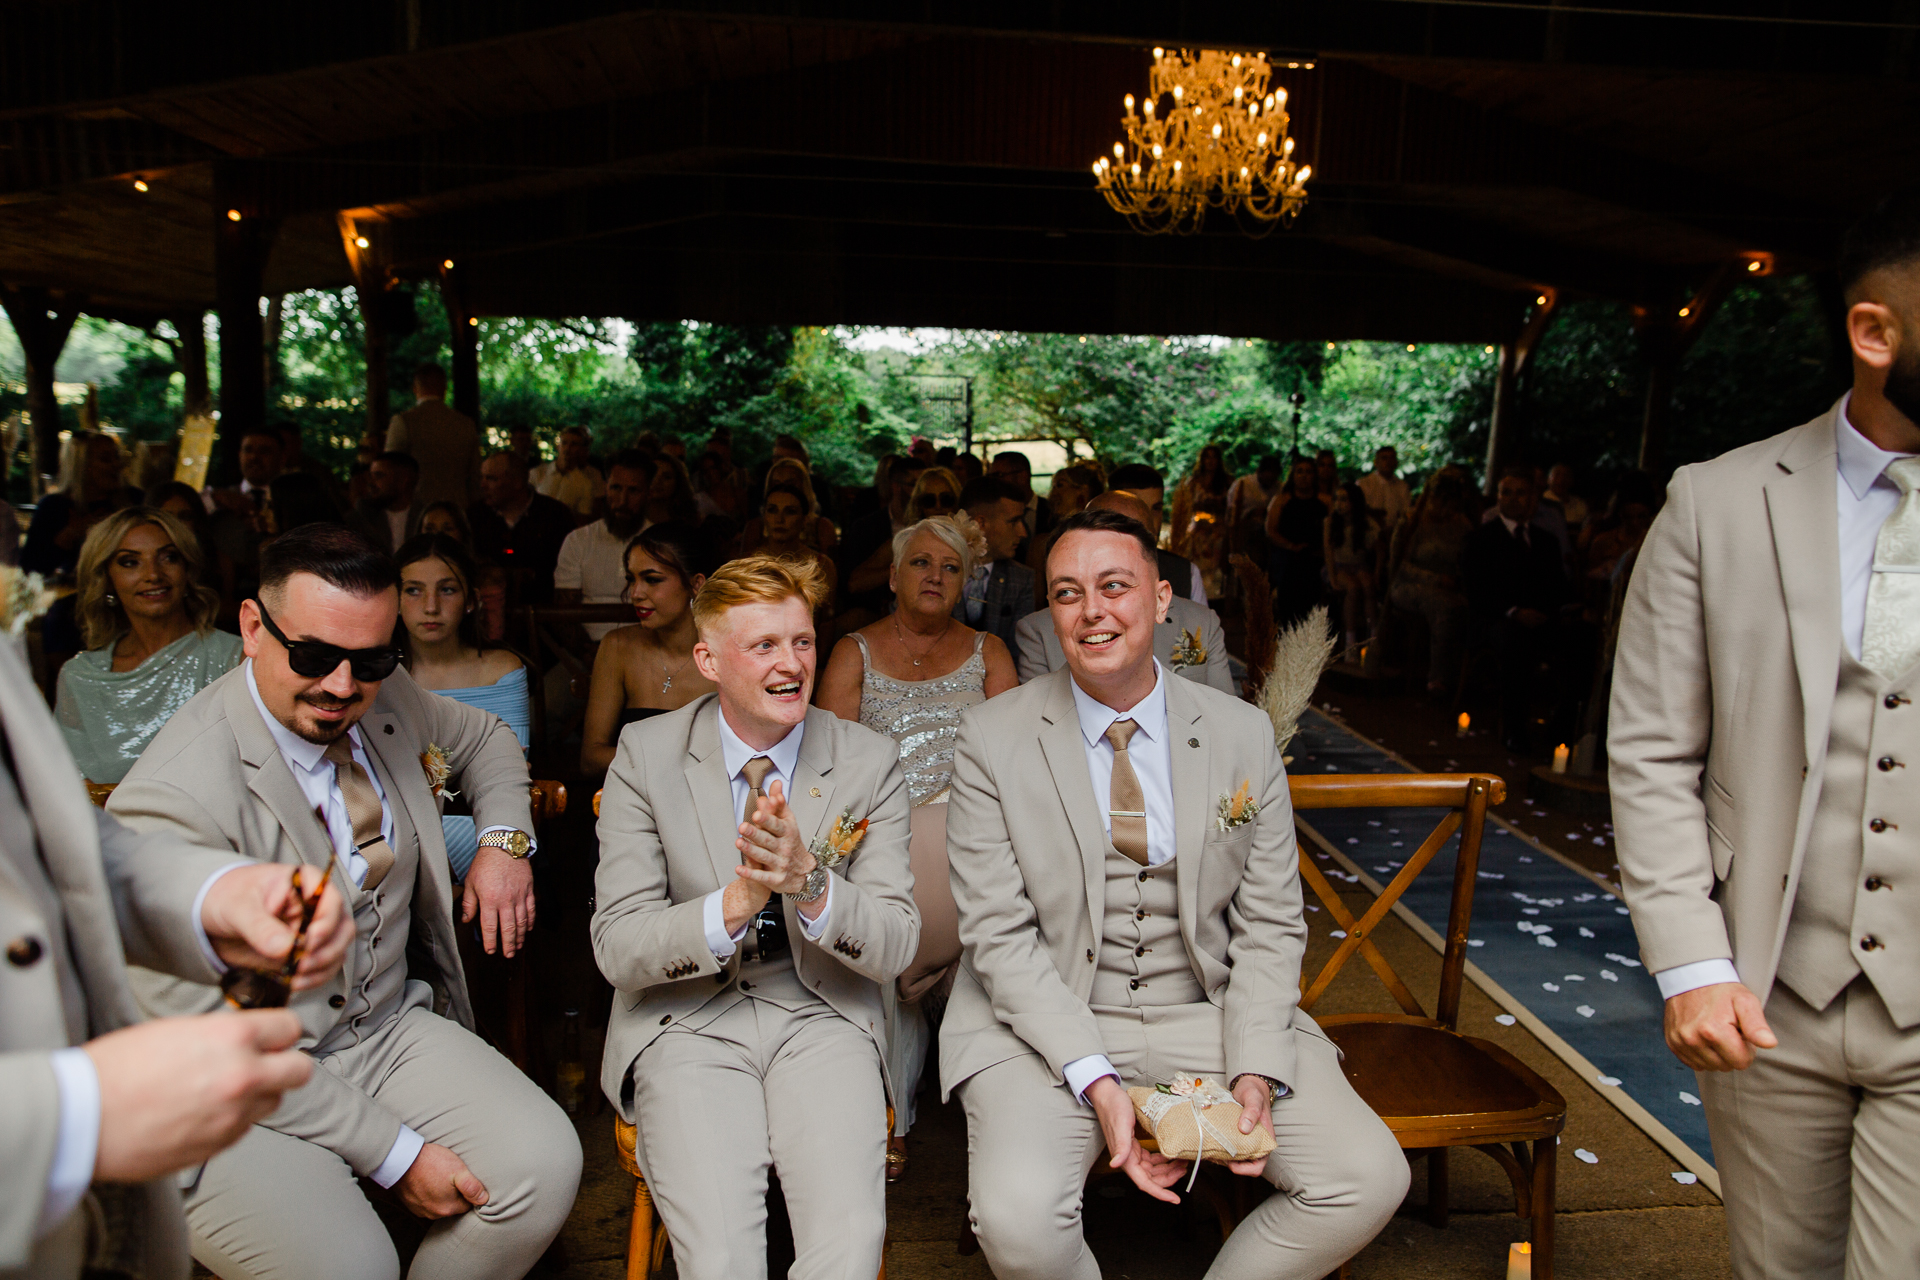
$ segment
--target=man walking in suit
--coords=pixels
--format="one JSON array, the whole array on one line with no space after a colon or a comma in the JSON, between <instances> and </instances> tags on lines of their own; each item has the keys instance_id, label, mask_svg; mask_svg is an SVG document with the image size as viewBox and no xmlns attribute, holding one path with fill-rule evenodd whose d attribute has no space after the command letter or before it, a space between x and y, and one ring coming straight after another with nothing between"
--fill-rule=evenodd
<instances>
[{"instance_id":1,"label":"man walking in suit","mask_svg":"<svg viewBox=\"0 0 1920 1280\"><path fill-rule=\"evenodd\" d=\"M409 453L421 464L420 501L425 505L447 500L465 508L480 497L481 442L475 421L446 404L447 378L444 370L430 363L415 370L412 386L416 406L394 416L385 438L386 451Z\"/></svg>"},{"instance_id":2,"label":"man walking in suit","mask_svg":"<svg viewBox=\"0 0 1920 1280\"><path fill-rule=\"evenodd\" d=\"M1503 737L1507 750L1521 755L1533 749L1530 735L1535 694L1543 688L1555 695L1555 712L1564 717L1572 711L1568 685L1587 670L1577 657L1579 636L1561 610L1575 599L1563 569L1561 544L1534 521L1539 499L1530 468L1514 468L1502 476L1497 487L1497 507L1466 537L1461 556L1463 588L1480 630L1497 649L1500 657ZM1542 664L1549 664L1553 679L1543 686L1540 677ZM1553 739L1565 739L1565 725L1558 725Z\"/></svg>"},{"instance_id":3,"label":"man walking in suit","mask_svg":"<svg viewBox=\"0 0 1920 1280\"><path fill-rule=\"evenodd\" d=\"M301 1032L295 1016L280 1009L141 1022L121 957L195 981L216 980L213 962L276 969L291 947L300 908L285 870L187 844L169 833L137 834L91 805L54 723L15 646L0 643L0 948L0 1150L8 1155L0 1180L0 1274L76 1280L83 1268L181 1280L188 1271L186 1233L173 1174L238 1140L312 1074L309 1059L290 1049ZM354 934L339 895L330 888L316 909L294 987L311 989L337 970Z\"/></svg>"},{"instance_id":4,"label":"man walking in suit","mask_svg":"<svg viewBox=\"0 0 1920 1280\"><path fill-rule=\"evenodd\" d=\"M1920 984L1920 901L1912 872L1920 838L1920 803L1911 776L1920 765L1920 391L1920 198L1892 197L1849 234L1840 262L1854 375L1851 392L1813 422L1676 473L1634 569L1619 638L1610 727L1610 778L1624 887L1645 958L1665 997L1666 1043L1699 1077L1724 1198L1736 1277L1878 1280L1920 1275Z\"/></svg>"},{"instance_id":5,"label":"man walking in suit","mask_svg":"<svg viewBox=\"0 0 1920 1280\"><path fill-rule=\"evenodd\" d=\"M1407 1164L1393 1136L1345 1081L1336 1049L1297 1006L1305 929L1287 779L1266 717L1251 706L1167 675L1152 653L1153 624L1170 599L1146 527L1115 512L1085 511L1062 522L1047 562L1049 609L1069 666L969 710L958 736L948 838L963 957L940 1037L942 1087L959 1093L968 1118L972 1225L997 1277L1093 1280L1101 1273L1079 1229L1083 1180L1102 1150L1147 1194L1171 1202L1186 1169L1134 1144L1135 1112L1123 1088L1201 1072L1229 1085L1243 1109L1242 1133L1266 1126L1279 1144L1270 1159L1231 1165L1278 1188L1228 1238L1207 1274L1217 1280L1318 1280L1361 1249L1394 1213L1408 1185ZM1226 826L1220 805L1244 786L1259 808L1248 821Z\"/></svg>"},{"instance_id":6,"label":"man walking in suit","mask_svg":"<svg viewBox=\"0 0 1920 1280\"><path fill-rule=\"evenodd\" d=\"M967 483L961 495L961 505L980 527L987 543L988 553L975 567L973 579L964 585L962 602L954 608L954 617L972 627L998 636L1011 652L1016 642L1015 624L1035 610L1034 574L1030 568L1015 558L1016 549L1028 538L1026 505L1018 491L999 477L988 475Z\"/></svg>"},{"instance_id":7,"label":"man walking in suit","mask_svg":"<svg viewBox=\"0 0 1920 1280\"><path fill-rule=\"evenodd\" d=\"M693 1280L764 1280L767 1173L779 1172L793 1226L798 1280L871 1276L880 1265L885 1233L884 1175L887 1090L881 984L891 983L912 961L919 932L908 852L908 796L895 741L808 705L815 678L813 612L824 601L825 581L813 566L758 555L731 562L707 578L691 604L699 638L693 659L719 692L624 730L603 793L593 943L600 970L617 989L601 1079L609 1099L636 1127L636 1156L672 1241L680 1274Z\"/></svg>"},{"instance_id":8,"label":"man walking in suit","mask_svg":"<svg viewBox=\"0 0 1920 1280\"><path fill-rule=\"evenodd\" d=\"M472 1011L455 935L455 900L435 793L455 785L471 800L481 846L461 889L461 919L478 921L485 949L515 953L534 919L527 768L514 735L496 715L422 691L398 665L396 568L355 533L320 523L283 534L262 551L260 598L243 603L239 621L248 661L195 696L160 732L112 797L111 810L137 829L167 830L273 862L334 866L333 882L346 891L358 934L338 977L292 1002L307 1034L300 1044L324 1069L234 1147L209 1162L186 1200L195 1256L222 1277L396 1276L395 1249L355 1177L369 1178L432 1223L408 1273L414 1277L523 1277L557 1233L572 1203L582 1154L566 1115L514 1066L472 1033ZM135 990L150 1013L183 1013L208 1008L220 997L210 986L136 974Z\"/></svg>"}]
</instances>

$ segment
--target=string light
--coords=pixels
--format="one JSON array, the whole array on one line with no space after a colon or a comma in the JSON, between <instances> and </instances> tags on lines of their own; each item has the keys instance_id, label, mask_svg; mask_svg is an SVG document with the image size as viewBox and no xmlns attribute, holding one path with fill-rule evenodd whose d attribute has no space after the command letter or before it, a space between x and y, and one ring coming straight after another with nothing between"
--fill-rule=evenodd
<instances>
[{"instance_id":1,"label":"string light","mask_svg":"<svg viewBox=\"0 0 1920 1280\"><path fill-rule=\"evenodd\" d=\"M1406 345L1406 350L1411 353L1416 351L1416 344L1410 343Z\"/></svg>"},{"instance_id":2,"label":"string light","mask_svg":"<svg viewBox=\"0 0 1920 1280\"><path fill-rule=\"evenodd\" d=\"M369 248L370 242L365 236L357 236L354 242L356 246L361 249Z\"/></svg>"},{"instance_id":3,"label":"string light","mask_svg":"<svg viewBox=\"0 0 1920 1280\"><path fill-rule=\"evenodd\" d=\"M454 267L454 260L448 258L443 261L442 266L444 270L451 271Z\"/></svg>"},{"instance_id":4,"label":"string light","mask_svg":"<svg viewBox=\"0 0 1920 1280\"><path fill-rule=\"evenodd\" d=\"M1548 302L1548 298L1546 294L1541 294L1536 297L1536 304L1540 306L1545 306Z\"/></svg>"},{"instance_id":5,"label":"string light","mask_svg":"<svg viewBox=\"0 0 1920 1280\"><path fill-rule=\"evenodd\" d=\"M1762 262L1758 260L1751 260L1747 265L1747 271L1752 272L1759 272L1762 268Z\"/></svg>"},{"instance_id":6,"label":"string light","mask_svg":"<svg viewBox=\"0 0 1920 1280\"><path fill-rule=\"evenodd\" d=\"M150 189L148 183L142 178L136 178L133 182L133 188L136 192L145 193Z\"/></svg>"},{"instance_id":7,"label":"string light","mask_svg":"<svg viewBox=\"0 0 1920 1280\"><path fill-rule=\"evenodd\" d=\"M226 216L229 221L237 223L241 221L242 217L241 212L237 209L230 208L227 212Z\"/></svg>"},{"instance_id":8,"label":"string light","mask_svg":"<svg viewBox=\"0 0 1920 1280\"><path fill-rule=\"evenodd\" d=\"M1690 306L1684 306L1679 309L1678 315L1682 318L1688 317L1691 312Z\"/></svg>"},{"instance_id":9,"label":"string light","mask_svg":"<svg viewBox=\"0 0 1920 1280\"><path fill-rule=\"evenodd\" d=\"M477 327L480 323L478 317L470 317L468 322L470 326Z\"/></svg>"}]
</instances>

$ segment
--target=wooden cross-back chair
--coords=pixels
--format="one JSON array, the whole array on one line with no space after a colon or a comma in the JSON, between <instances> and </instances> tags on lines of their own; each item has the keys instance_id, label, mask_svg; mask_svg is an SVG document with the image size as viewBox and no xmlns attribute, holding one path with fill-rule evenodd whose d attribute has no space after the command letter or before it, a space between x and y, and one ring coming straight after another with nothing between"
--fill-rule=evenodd
<instances>
[{"instance_id":1,"label":"wooden cross-back chair","mask_svg":"<svg viewBox=\"0 0 1920 1280\"><path fill-rule=\"evenodd\" d=\"M583 724L592 671L590 651L578 643L584 633L579 629L590 624L630 625L637 620L630 606L624 604L527 607L524 612L528 656L531 660L530 682L540 691L534 702L534 742L545 744L562 744L579 732ZM575 707L564 723L553 723L545 702L542 674L556 665L563 669L575 700Z\"/></svg>"},{"instance_id":2,"label":"wooden cross-back chair","mask_svg":"<svg viewBox=\"0 0 1920 1280\"><path fill-rule=\"evenodd\" d=\"M1357 920L1307 851L1300 857L1301 876L1346 936L1316 976L1305 982L1299 1007L1310 1014L1349 960L1361 955L1403 1011L1396 1014L1335 1014L1315 1019L1344 1054L1344 1071L1358 1094L1382 1117L1405 1150L1424 1153L1428 1162L1428 1219L1438 1228L1447 1223L1448 1149L1470 1145L1495 1159L1510 1177L1518 1216L1532 1219L1533 1276L1552 1280L1556 1145L1565 1122L1566 1102L1553 1086L1500 1046L1457 1030L1479 856L1487 808L1505 799L1505 783L1495 775L1331 775L1290 780L1295 811L1344 808L1441 809L1439 822ZM1460 835L1434 1015L1428 1013L1371 940L1400 897L1455 834Z\"/></svg>"}]
</instances>

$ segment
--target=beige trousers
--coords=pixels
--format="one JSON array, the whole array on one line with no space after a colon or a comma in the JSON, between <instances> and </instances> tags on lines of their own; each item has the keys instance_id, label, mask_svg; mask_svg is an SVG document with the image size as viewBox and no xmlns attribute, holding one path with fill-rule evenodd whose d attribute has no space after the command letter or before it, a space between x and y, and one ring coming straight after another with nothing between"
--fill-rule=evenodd
<instances>
[{"instance_id":1,"label":"beige trousers","mask_svg":"<svg viewBox=\"0 0 1920 1280\"><path fill-rule=\"evenodd\" d=\"M795 1280L854 1280L878 1273L886 1232L885 1182L886 1093L874 1040L821 1001L793 1011L760 999L744 999L696 1030L670 1029L643 1050L631 1070L637 1158L673 1245L678 1274L685 1280L766 1280L766 1198L769 1168L779 1173L793 1229L796 1258L789 1274Z\"/></svg>"},{"instance_id":2,"label":"beige trousers","mask_svg":"<svg viewBox=\"0 0 1920 1280\"><path fill-rule=\"evenodd\" d=\"M1701 1090L1724 1194L1734 1274L1744 1280L1905 1280L1920 1276L1920 1031L1895 1028L1881 998L1864 978L1857 978L1820 1012L1776 981L1765 1013L1781 1044L1741 1072L1700 1073Z\"/></svg>"},{"instance_id":3,"label":"beige trousers","mask_svg":"<svg viewBox=\"0 0 1920 1280\"><path fill-rule=\"evenodd\" d=\"M455 1151L490 1193L487 1205L432 1224L409 1269L411 1280L518 1280L530 1270L562 1227L574 1200L582 1162L580 1143L565 1113L505 1058L454 1021L413 1006L367 1042L330 1055L318 1070L337 1070L426 1139ZM210 1160L186 1206L194 1257L225 1280L395 1280L400 1272L394 1245L350 1167L336 1153L257 1125L238 1144Z\"/></svg>"},{"instance_id":4,"label":"beige trousers","mask_svg":"<svg viewBox=\"0 0 1920 1280\"><path fill-rule=\"evenodd\" d=\"M1277 1147L1262 1176L1277 1189L1242 1222L1212 1261L1207 1280L1320 1280L1365 1246L1399 1208L1409 1183L1408 1164L1392 1134L1347 1084L1334 1047L1322 1037L1296 1031L1298 1061L1292 1096L1276 1103L1273 1114ZM998 1280L1097 1280L1101 1273L1081 1230L1082 1194L1087 1174L1104 1149L1104 1139L1092 1109L1076 1101L1038 1055L1026 1055L985 1069L958 1086L968 1123L970 1221ZM1207 1005L1148 1011L1162 1022L1099 1017L1109 1058L1127 1084L1152 1084L1182 1072L1222 1075L1218 1012ZM1201 1033L1210 1014L1211 1048Z\"/></svg>"}]
</instances>

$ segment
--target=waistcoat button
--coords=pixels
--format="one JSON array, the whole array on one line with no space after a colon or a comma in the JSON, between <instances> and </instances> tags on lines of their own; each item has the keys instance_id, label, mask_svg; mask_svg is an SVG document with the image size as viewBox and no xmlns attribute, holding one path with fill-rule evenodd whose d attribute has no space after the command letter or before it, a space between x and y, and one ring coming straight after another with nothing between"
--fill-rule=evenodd
<instances>
[{"instance_id":1,"label":"waistcoat button","mask_svg":"<svg viewBox=\"0 0 1920 1280\"><path fill-rule=\"evenodd\" d=\"M1891 887L1888 883L1879 877L1875 876L1867 878L1864 888L1868 891L1875 891L1885 888Z\"/></svg>"},{"instance_id":2,"label":"waistcoat button","mask_svg":"<svg viewBox=\"0 0 1920 1280\"><path fill-rule=\"evenodd\" d=\"M1137 990L1141 985L1140 979L1134 978L1129 981L1130 989Z\"/></svg>"},{"instance_id":3,"label":"waistcoat button","mask_svg":"<svg viewBox=\"0 0 1920 1280\"><path fill-rule=\"evenodd\" d=\"M1883 756L1876 763L1879 770L1885 772L1890 771L1896 767L1900 767L1900 763L1890 756Z\"/></svg>"},{"instance_id":4,"label":"waistcoat button","mask_svg":"<svg viewBox=\"0 0 1920 1280\"><path fill-rule=\"evenodd\" d=\"M1088 962L1093 962L1095 959L1095 953L1090 947L1086 952L1086 958Z\"/></svg>"},{"instance_id":5,"label":"waistcoat button","mask_svg":"<svg viewBox=\"0 0 1920 1280\"><path fill-rule=\"evenodd\" d=\"M339 1009L343 1008L346 1001L344 995L336 994L329 998L329 1006L335 1009Z\"/></svg>"},{"instance_id":6,"label":"waistcoat button","mask_svg":"<svg viewBox=\"0 0 1920 1280\"><path fill-rule=\"evenodd\" d=\"M1137 946L1135 952L1136 956L1144 956L1150 950L1143 945L1141 946Z\"/></svg>"},{"instance_id":7,"label":"waistcoat button","mask_svg":"<svg viewBox=\"0 0 1920 1280\"><path fill-rule=\"evenodd\" d=\"M1894 693L1890 693L1885 696L1883 705L1890 710L1896 709L1907 700Z\"/></svg>"},{"instance_id":8,"label":"waistcoat button","mask_svg":"<svg viewBox=\"0 0 1920 1280\"><path fill-rule=\"evenodd\" d=\"M1136 910L1136 919L1141 920L1146 918L1151 914L1143 909Z\"/></svg>"},{"instance_id":9,"label":"waistcoat button","mask_svg":"<svg viewBox=\"0 0 1920 1280\"><path fill-rule=\"evenodd\" d=\"M740 990L744 992L752 989L752 983L744 980L739 983Z\"/></svg>"},{"instance_id":10,"label":"waistcoat button","mask_svg":"<svg viewBox=\"0 0 1920 1280\"><path fill-rule=\"evenodd\" d=\"M671 1021L671 1014L662 1016L659 1025L665 1026Z\"/></svg>"},{"instance_id":11,"label":"waistcoat button","mask_svg":"<svg viewBox=\"0 0 1920 1280\"><path fill-rule=\"evenodd\" d=\"M1144 870L1139 872L1137 877L1140 882L1143 882L1149 878L1149 873Z\"/></svg>"},{"instance_id":12,"label":"waistcoat button","mask_svg":"<svg viewBox=\"0 0 1920 1280\"><path fill-rule=\"evenodd\" d=\"M1869 935L1862 938L1860 942L1860 946L1862 950L1869 951L1880 949L1884 946L1876 937Z\"/></svg>"},{"instance_id":13,"label":"waistcoat button","mask_svg":"<svg viewBox=\"0 0 1920 1280\"><path fill-rule=\"evenodd\" d=\"M36 937L25 936L11 942L6 949L6 958L14 967L25 968L34 965L44 953L43 945Z\"/></svg>"},{"instance_id":14,"label":"waistcoat button","mask_svg":"<svg viewBox=\"0 0 1920 1280\"><path fill-rule=\"evenodd\" d=\"M1871 831L1875 833L1882 833L1887 829L1888 825L1884 819L1875 818L1869 822L1868 826Z\"/></svg>"}]
</instances>

